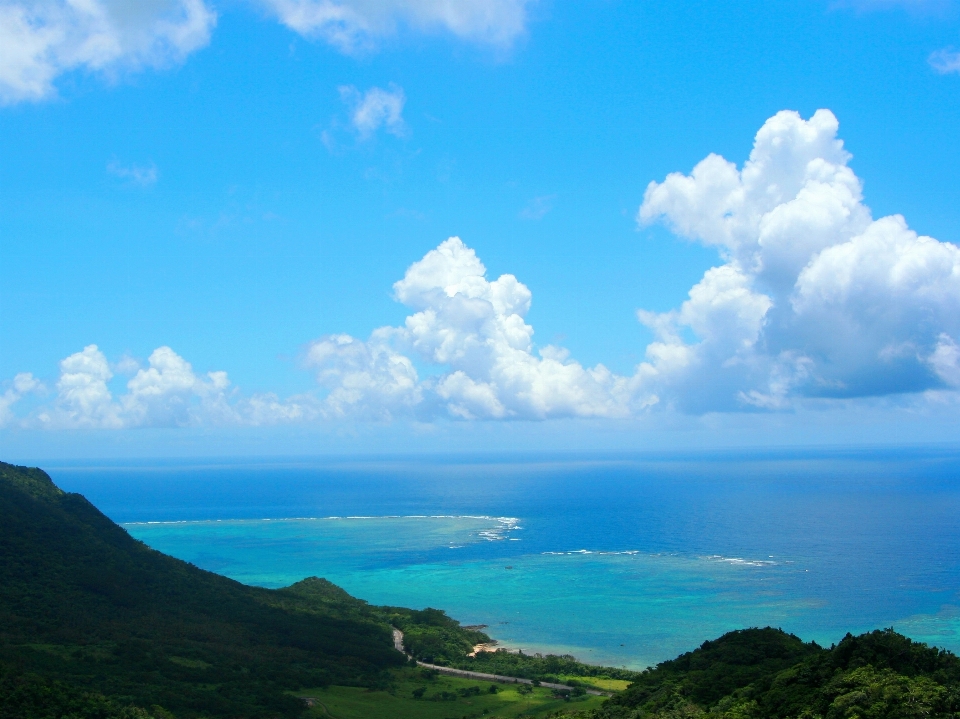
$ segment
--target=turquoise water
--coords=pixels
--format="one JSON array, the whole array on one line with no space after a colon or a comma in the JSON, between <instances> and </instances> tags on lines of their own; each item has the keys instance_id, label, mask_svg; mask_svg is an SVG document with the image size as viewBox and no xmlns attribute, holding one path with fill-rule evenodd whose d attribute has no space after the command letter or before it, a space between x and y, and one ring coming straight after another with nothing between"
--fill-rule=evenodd
<instances>
[{"instance_id":1,"label":"turquoise water","mask_svg":"<svg viewBox=\"0 0 960 719\"><path fill-rule=\"evenodd\" d=\"M690 558L634 552L616 554L579 552L520 555L507 558L460 560L457 551L482 541L523 541L510 519L392 518L211 521L124 525L132 535L154 547L249 584L281 588L309 575L322 575L372 603L420 607L439 606L466 622L489 624L491 633L507 644L533 651L569 652L589 660L619 665L644 666L697 644L704 638L746 625L789 623L818 608L815 602L788 598L777 582L784 572L805 570L772 562L728 561L718 557ZM446 557L430 556L433 549L446 550Z\"/></svg>"},{"instance_id":2,"label":"turquoise water","mask_svg":"<svg viewBox=\"0 0 960 719\"><path fill-rule=\"evenodd\" d=\"M493 460L451 459L55 468L51 474L65 488L81 491L136 537L165 552L247 583L277 588L311 575L323 576L372 603L441 608L467 624L486 623L490 634L505 644L533 651L567 651L585 660L638 668L668 658L736 627L773 625L829 645L849 632L892 626L922 640L960 651L960 453L919 449L912 453L851 452L826 454L690 457Z\"/></svg>"}]
</instances>

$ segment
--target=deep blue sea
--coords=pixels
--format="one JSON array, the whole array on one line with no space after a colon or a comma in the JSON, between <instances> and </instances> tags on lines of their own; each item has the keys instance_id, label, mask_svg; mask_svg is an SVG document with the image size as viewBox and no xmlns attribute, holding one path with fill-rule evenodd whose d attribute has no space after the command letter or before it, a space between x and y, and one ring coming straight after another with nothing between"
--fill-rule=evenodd
<instances>
[{"instance_id":1,"label":"deep blue sea","mask_svg":"<svg viewBox=\"0 0 960 719\"><path fill-rule=\"evenodd\" d=\"M772 625L828 645L849 633L891 626L915 638L960 652L960 449L935 449L544 457L468 457L189 462L46 466L63 489L80 492L136 537L155 548L247 583L277 588L311 575L326 577L357 596L377 604L442 608L466 624L488 624L488 633L506 645L533 651L569 652L586 661L641 667L672 657L734 628Z\"/></svg>"}]
</instances>

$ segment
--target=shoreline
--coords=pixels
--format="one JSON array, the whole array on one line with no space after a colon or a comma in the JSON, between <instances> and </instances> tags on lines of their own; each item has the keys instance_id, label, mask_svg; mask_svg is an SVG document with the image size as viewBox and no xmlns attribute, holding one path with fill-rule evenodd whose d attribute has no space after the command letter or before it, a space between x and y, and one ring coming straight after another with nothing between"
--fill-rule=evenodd
<instances>
[{"instance_id":1,"label":"shoreline","mask_svg":"<svg viewBox=\"0 0 960 719\"><path fill-rule=\"evenodd\" d=\"M409 659L415 661L417 666L429 669L453 676L476 679L501 683L523 684L534 685L534 680L465 670L422 662L416 659L405 650L402 631L393 627L394 648ZM540 686L561 691L573 691L575 687L559 683L543 682L537 682L536 686ZM597 696L613 696L614 692L608 692L590 688L583 688L586 694Z\"/></svg>"}]
</instances>

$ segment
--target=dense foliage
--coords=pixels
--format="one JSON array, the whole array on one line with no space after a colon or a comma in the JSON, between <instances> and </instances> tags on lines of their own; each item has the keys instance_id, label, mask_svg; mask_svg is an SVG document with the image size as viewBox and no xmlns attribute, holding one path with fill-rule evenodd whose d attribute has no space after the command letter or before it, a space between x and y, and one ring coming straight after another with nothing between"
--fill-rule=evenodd
<instances>
[{"instance_id":1,"label":"dense foliage","mask_svg":"<svg viewBox=\"0 0 960 719\"><path fill-rule=\"evenodd\" d=\"M960 716L960 660L954 654L911 641L890 629L854 637L849 634L837 645L827 650L776 629L768 628L734 631L691 652L642 673L630 687L594 712L568 715L594 719L852 719L955 719Z\"/></svg>"},{"instance_id":2,"label":"dense foliage","mask_svg":"<svg viewBox=\"0 0 960 719\"><path fill-rule=\"evenodd\" d=\"M0 719L173 719L171 714L159 707L153 707L150 711L134 706L126 706L99 693L86 690L77 686L47 679L35 674L24 674L6 667L0 667Z\"/></svg>"},{"instance_id":3,"label":"dense foliage","mask_svg":"<svg viewBox=\"0 0 960 719\"><path fill-rule=\"evenodd\" d=\"M770 628L741 630L729 633L717 640L705 642L699 649L662 663L652 670L642 673L630 688L619 697L617 703L629 706L656 706L668 695L676 693L698 705L710 706L735 690L762 681L820 651L817 645L803 643L799 638Z\"/></svg>"},{"instance_id":4,"label":"dense foliage","mask_svg":"<svg viewBox=\"0 0 960 719\"><path fill-rule=\"evenodd\" d=\"M109 696L101 713L74 711L75 716L120 716L130 705L174 712L175 716L296 716L304 705L286 691L305 686L377 684L384 670L405 662L393 648L390 628L373 609L323 580L311 579L279 591L249 587L154 551L138 542L79 495L61 492L44 472L0 463L0 664L5 677L4 710L8 716L45 716L9 707L13 695L27 700L41 691L87 705ZM81 687L86 694L70 694L69 687Z\"/></svg>"},{"instance_id":5,"label":"dense foliage","mask_svg":"<svg viewBox=\"0 0 960 719\"><path fill-rule=\"evenodd\" d=\"M487 635L475 629L461 626L457 621L447 616L443 611L431 608L416 610L397 607L382 607L381 611L384 619L404 633L404 644L407 651L418 660L443 665L451 665L471 652L475 645L492 641Z\"/></svg>"}]
</instances>

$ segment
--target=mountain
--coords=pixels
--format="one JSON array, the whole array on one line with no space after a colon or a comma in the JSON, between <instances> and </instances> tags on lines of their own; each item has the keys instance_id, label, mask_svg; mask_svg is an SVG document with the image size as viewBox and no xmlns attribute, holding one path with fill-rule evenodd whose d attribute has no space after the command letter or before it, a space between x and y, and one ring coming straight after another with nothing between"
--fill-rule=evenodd
<instances>
[{"instance_id":1,"label":"mountain","mask_svg":"<svg viewBox=\"0 0 960 719\"><path fill-rule=\"evenodd\" d=\"M62 492L43 470L0 464L0 717L61 716L43 709L43 693L61 698L64 707L90 704L83 712L128 712L131 704L161 717L168 711L183 718L203 715L265 717L296 716L303 711L303 703L285 691L328 684L376 686L385 671L406 661L393 647L390 627L371 607L324 580L312 578L282 590L270 590L247 586L150 549L102 514L81 495Z\"/></svg>"}]
</instances>

